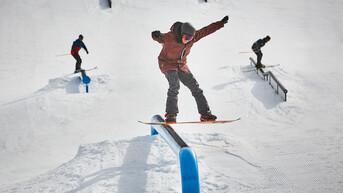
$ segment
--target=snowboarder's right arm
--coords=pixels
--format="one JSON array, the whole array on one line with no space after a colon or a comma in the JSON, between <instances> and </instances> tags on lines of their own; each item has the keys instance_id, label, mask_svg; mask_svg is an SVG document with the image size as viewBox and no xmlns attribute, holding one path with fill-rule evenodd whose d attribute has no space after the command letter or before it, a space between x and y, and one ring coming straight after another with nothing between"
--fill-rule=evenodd
<instances>
[{"instance_id":1,"label":"snowboarder's right arm","mask_svg":"<svg viewBox=\"0 0 343 193\"><path fill-rule=\"evenodd\" d=\"M76 46L76 41L74 41L72 47L72 51L75 53L73 54L78 53L75 48Z\"/></svg>"},{"instance_id":2,"label":"snowboarder's right arm","mask_svg":"<svg viewBox=\"0 0 343 193\"><path fill-rule=\"evenodd\" d=\"M170 31L171 32L166 33L162 33L159 31L154 31L153 33L152 31L152 36L153 40L154 40L162 44L169 42L171 42L175 41L175 37L174 33Z\"/></svg>"},{"instance_id":3,"label":"snowboarder's right arm","mask_svg":"<svg viewBox=\"0 0 343 193\"><path fill-rule=\"evenodd\" d=\"M264 43L262 39L257 40L252 46L252 49L255 51L259 51L261 48L262 47L264 46Z\"/></svg>"},{"instance_id":4,"label":"snowboarder's right arm","mask_svg":"<svg viewBox=\"0 0 343 193\"><path fill-rule=\"evenodd\" d=\"M152 36L153 40L160 42L158 43L163 43L163 36L161 32L157 30L152 32Z\"/></svg>"}]
</instances>

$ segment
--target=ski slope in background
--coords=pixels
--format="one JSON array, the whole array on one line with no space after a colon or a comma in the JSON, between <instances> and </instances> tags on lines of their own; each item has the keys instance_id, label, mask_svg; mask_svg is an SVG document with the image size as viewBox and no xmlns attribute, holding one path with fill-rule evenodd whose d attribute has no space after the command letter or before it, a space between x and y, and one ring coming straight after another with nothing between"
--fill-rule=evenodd
<instances>
[{"instance_id":1,"label":"ski slope in background","mask_svg":"<svg viewBox=\"0 0 343 193\"><path fill-rule=\"evenodd\" d=\"M157 30L166 33L175 21L190 22L198 29L229 15L230 19L225 27L195 44L188 58L188 64L208 99L212 112L222 119L242 118L239 122L223 125L179 125L173 127L196 152L199 164L200 186L202 192L343 192L343 138L341 118L343 114L342 92L343 74L339 56L342 52L343 35L343 2L339 0L287 1L282 2L270 0L242 1L210 0L206 4L201 0L178 1L166 0L131 1L119 0L113 1L113 9L108 9L106 0L55 1L51 0L19 1L1 0L0 5L0 162L0 192L181 192L179 167L176 156L159 136L150 136L150 128L136 121L149 121L154 114L164 114L166 95L168 85L163 74L158 69L157 59L161 46L151 39L151 32ZM269 86L254 73L241 73L241 67L248 66L250 54L237 54L242 51L249 51L253 42L267 35L271 36L271 40L263 49L265 64L282 64L272 70L288 90L288 101L284 102ZM88 73L92 80L88 94L76 76L61 77L75 70L75 61L70 55L55 57L60 54L69 54L72 42L82 33L90 55L81 50L82 67L87 69L98 65L99 69ZM178 121L199 120L194 100L189 91L183 85L180 90Z\"/></svg>"}]
</instances>

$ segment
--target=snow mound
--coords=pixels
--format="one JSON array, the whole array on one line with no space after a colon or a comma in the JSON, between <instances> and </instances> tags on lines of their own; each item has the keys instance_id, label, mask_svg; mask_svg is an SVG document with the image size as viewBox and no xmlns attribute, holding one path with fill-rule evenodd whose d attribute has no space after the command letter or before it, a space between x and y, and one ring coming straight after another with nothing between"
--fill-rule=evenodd
<instances>
[{"instance_id":1,"label":"snow mound","mask_svg":"<svg viewBox=\"0 0 343 193\"><path fill-rule=\"evenodd\" d=\"M77 155L71 160L52 170L26 181L3 188L2 192L102 192L177 192L181 189L179 164L175 154L159 135L153 136L143 136L134 138L130 140L112 141L104 141L91 144L87 144L81 145L78 149ZM191 135L189 134L183 136L199 155L211 153L212 157L199 156L198 159L201 172L200 180L202 185L202 191L206 192L217 191L222 192L229 191L232 187L240 186L242 191L248 191L260 185L254 183L257 179L263 177L259 166L254 164L247 150L247 144L240 141L237 137L224 135L216 133L212 134L202 134L196 133ZM211 165L212 159L221 159L217 160L223 164L219 167ZM237 166L242 164L246 166L243 173L239 170ZM219 182L218 184L212 184L213 180ZM230 177L225 173L230 170ZM239 184L246 183L244 188ZM226 157L218 156L223 153Z\"/></svg>"}]
</instances>

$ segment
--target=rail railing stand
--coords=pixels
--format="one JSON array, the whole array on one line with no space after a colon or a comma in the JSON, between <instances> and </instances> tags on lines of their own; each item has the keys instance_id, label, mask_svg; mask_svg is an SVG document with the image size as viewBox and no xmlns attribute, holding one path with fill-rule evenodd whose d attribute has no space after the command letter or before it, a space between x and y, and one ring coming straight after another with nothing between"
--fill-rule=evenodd
<instances>
[{"instance_id":1,"label":"rail railing stand","mask_svg":"<svg viewBox=\"0 0 343 193\"><path fill-rule=\"evenodd\" d=\"M275 91L277 94L281 96L284 100L285 101L287 101L287 95L288 91L287 90L276 77L271 71L266 72L265 73L263 69L260 69L256 71L259 76L266 81L268 81L271 86ZM255 67L256 63L253 58L250 57L250 64Z\"/></svg>"}]
</instances>

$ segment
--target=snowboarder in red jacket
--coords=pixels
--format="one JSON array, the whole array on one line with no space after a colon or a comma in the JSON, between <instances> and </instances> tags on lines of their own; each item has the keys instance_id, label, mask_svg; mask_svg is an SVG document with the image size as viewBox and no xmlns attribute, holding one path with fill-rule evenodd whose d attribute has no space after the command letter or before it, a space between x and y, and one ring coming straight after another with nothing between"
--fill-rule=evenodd
<instances>
[{"instance_id":1,"label":"snowboarder in red jacket","mask_svg":"<svg viewBox=\"0 0 343 193\"><path fill-rule=\"evenodd\" d=\"M162 33L159 31L152 31L152 39L164 45L158 58L159 66L162 73L164 74L168 81L169 85L166 107L166 122L171 123L176 122L176 116L178 112L178 96L180 85L180 81L189 88L196 101L199 114L201 115L200 121L214 121L218 118L211 113L207 100L203 94L203 90L200 88L198 83L187 65L187 58L194 43L198 42L202 38L213 33L224 26L228 21L229 17L225 16L222 20L213 23L197 31L190 23L175 22L168 33Z\"/></svg>"},{"instance_id":2,"label":"snowboarder in red jacket","mask_svg":"<svg viewBox=\"0 0 343 193\"><path fill-rule=\"evenodd\" d=\"M73 44L71 50L71 55L75 58L76 62L75 73L80 72L78 71L84 70L81 67L82 60L81 59L79 54L78 53L81 48L84 48L87 54L89 54L89 53L84 43L83 42L83 36L81 35L79 35L79 38L73 42Z\"/></svg>"}]
</instances>

